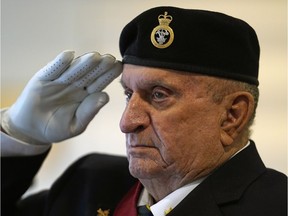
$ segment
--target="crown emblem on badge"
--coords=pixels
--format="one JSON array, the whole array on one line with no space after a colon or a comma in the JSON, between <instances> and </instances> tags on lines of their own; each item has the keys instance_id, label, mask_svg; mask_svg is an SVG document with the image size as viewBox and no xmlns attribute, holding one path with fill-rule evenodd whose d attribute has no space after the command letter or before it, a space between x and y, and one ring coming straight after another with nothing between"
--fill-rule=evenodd
<instances>
[{"instance_id":1,"label":"crown emblem on badge","mask_svg":"<svg viewBox=\"0 0 288 216\"><path fill-rule=\"evenodd\" d=\"M174 33L172 29L169 25L172 22L173 18L171 15L168 15L168 12L163 13L165 14L160 14L158 17L159 25L155 27L151 33L151 41L154 46L161 49L169 47L172 43L174 39Z\"/></svg>"},{"instance_id":2,"label":"crown emblem on badge","mask_svg":"<svg viewBox=\"0 0 288 216\"><path fill-rule=\"evenodd\" d=\"M163 16L163 14L158 16L159 24L162 25L169 25L170 23L173 19L171 15L167 15L168 13L169 12L165 12Z\"/></svg>"}]
</instances>

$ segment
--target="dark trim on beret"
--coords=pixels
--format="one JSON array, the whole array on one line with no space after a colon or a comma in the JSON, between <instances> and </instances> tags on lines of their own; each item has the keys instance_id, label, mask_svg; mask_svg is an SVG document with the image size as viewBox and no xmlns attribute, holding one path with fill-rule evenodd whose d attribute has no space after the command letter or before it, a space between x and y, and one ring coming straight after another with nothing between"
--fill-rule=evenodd
<instances>
[{"instance_id":1,"label":"dark trim on beret","mask_svg":"<svg viewBox=\"0 0 288 216\"><path fill-rule=\"evenodd\" d=\"M205 75L219 77L236 80L249 83L255 85L259 86L259 83L257 79L250 76L248 76L240 74L235 75L235 74L227 72L223 70L216 69L212 69L205 67L184 64L172 62L162 62L156 61L152 59L143 59L133 56L129 56L125 55L122 60L122 63L127 64L131 64L135 65L152 67L159 68L176 70L189 72L194 73L199 73Z\"/></svg>"}]
</instances>

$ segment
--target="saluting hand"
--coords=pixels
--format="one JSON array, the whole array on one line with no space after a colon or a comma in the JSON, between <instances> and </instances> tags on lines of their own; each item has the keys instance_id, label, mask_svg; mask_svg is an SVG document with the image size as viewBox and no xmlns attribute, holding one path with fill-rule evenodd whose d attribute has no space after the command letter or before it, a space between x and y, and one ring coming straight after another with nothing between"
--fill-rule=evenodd
<instances>
[{"instance_id":1,"label":"saluting hand","mask_svg":"<svg viewBox=\"0 0 288 216\"><path fill-rule=\"evenodd\" d=\"M75 59L73 51L64 51L58 55L55 59L35 74L29 82L16 102L6 111L2 114L2 126L5 131L12 136L25 142L33 144L43 144L57 142L64 140L82 133L86 128L89 123L98 112L109 100L108 94L101 91L118 76L122 71L122 63L118 61L111 55L101 55L96 52L87 53Z\"/></svg>"}]
</instances>

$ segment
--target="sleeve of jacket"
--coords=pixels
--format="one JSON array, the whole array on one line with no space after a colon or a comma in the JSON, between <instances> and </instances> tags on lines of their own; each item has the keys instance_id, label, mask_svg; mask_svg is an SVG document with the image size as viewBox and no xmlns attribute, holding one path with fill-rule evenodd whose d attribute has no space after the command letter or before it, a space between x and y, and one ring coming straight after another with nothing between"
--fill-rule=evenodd
<instances>
[{"instance_id":1,"label":"sleeve of jacket","mask_svg":"<svg viewBox=\"0 0 288 216\"><path fill-rule=\"evenodd\" d=\"M9 173L5 177L5 181L1 183L4 189L5 199L2 195L2 216L26 216L35 215L39 216L48 215L54 216L75 215L94 215L99 208L110 209L112 213L118 203L136 181L130 174L128 168L128 162L126 158L121 156L107 155L93 153L80 158L68 167L65 171L52 185L50 189L29 196L24 199L20 199L21 196L29 186L42 161L45 157L45 155L40 156L31 158L15 158L15 161L10 158L6 158L5 163L10 168L5 170ZM30 175L23 171L26 166L36 166L29 169ZM19 171L10 171L14 167ZM11 164L9 160L14 161ZM20 186L19 182L23 182ZM18 163L21 163L20 168ZM16 177L21 175L21 178Z\"/></svg>"},{"instance_id":2,"label":"sleeve of jacket","mask_svg":"<svg viewBox=\"0 0 288 216\"><path fill-rule=\"evenodd\" d=\"M1 157L1 210L2 216L13 215L16 210L16 206L21 197L26 191L32 183L34 177L40 168L49 151L39 155L33 156L9 157Z\"/></svg>"}]
</instances>

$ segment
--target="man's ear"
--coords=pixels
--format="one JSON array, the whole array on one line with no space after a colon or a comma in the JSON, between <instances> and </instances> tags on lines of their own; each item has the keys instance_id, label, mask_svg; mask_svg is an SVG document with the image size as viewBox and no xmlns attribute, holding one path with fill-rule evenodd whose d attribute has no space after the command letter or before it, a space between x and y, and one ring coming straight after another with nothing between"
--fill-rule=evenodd
<instances>
[{"instance_id":1,"label":"man's ear","mask_svg":"<svg viewBox=\"0 0 288 216\"><path fill-rule=\"evenodd\" d=\"M252 95L248 92L235 92L225 97L224 100L225 111L223 114L221 121L221 139L223 146L227 146L233 143L234 141L246 128L254 111L254 99Z\"/></svg>"}]
</instances>

